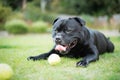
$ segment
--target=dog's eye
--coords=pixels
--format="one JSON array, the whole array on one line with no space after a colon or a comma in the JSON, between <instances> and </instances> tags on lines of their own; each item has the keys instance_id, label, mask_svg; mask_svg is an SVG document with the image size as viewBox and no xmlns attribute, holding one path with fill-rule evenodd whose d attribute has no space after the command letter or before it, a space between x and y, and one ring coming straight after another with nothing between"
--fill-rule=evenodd
<instances>
[{"instance_id":1,"label":"dog's eye","mask_svg":"<svg viewBox=\"0 0 120 80\"><path fill-rule=\"evenodd\" d=\"M69 29L70 30L66 30L66 33L71 33L73 31Z\"/></svg>"}]
</instances>

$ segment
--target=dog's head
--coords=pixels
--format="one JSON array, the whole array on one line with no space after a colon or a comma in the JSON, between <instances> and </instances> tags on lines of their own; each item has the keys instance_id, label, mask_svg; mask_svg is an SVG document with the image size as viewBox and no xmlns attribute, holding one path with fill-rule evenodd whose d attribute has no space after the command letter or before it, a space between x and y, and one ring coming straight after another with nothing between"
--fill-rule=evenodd
<instances>
[{"instance_id":1,"label":"dog's head","mask_svg":"<svg viewBox=\"0 0 120 80\"><path fill-rule=\"evenodd\" d=\"M85 31L84 29L85 23L85 21L80 18L77 17L74 17L70 18L62 19L64 18L58 18L54 21L53 26L52 36L55 43L55 50L58 50L60 53L65 54L69 53L71 49L77 45L77 44L81 42L81 44L84 40L85 34L84 35Z\"/></svg>"}]
</instances>

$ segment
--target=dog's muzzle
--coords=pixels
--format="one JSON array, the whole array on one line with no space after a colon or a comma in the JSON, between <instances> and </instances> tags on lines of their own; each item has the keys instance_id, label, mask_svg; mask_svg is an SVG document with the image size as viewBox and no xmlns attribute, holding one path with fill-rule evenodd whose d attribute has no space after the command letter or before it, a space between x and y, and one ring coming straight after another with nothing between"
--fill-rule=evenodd
<instances>
[{"instance_id":1,"label":"dog's muzzle","mask_svg":"<svg viewBox=\"0 0 120 80\"><path fill-rule=\"evenodd\" d=\"M55 49L57 51L58 51L63 54L67 54L73 47L75 47L78 41L77 39L74 39L72 42L67 45L57 43Z\"/></svg>"}]
</instances>

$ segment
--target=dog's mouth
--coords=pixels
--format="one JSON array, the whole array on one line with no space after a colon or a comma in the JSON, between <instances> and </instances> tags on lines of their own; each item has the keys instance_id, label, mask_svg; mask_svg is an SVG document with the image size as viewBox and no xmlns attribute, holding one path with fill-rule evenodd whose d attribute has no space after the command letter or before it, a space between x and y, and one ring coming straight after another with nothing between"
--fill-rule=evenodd
<instances>
[{"instance_id":1,"label":"dog's mouth","mask_svg":"<svg viewBox=\"0 0 120 80\"><path fill-rule=\"evenodd\" d=\"M59 44L56 45L55 50L59 51L61 53L67 54L72 48L76 46L77 42L77 40L73 40L72 42L67 45Z\"/></svg>"}]
</instances>

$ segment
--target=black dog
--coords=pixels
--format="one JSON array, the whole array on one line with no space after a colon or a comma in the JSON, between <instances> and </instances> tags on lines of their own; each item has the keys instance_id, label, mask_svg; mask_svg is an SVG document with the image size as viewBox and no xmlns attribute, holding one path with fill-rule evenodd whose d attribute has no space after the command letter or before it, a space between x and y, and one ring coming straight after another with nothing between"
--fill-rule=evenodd
<instances>
[{"instance_id":1,"label":"black dog","mask_svg":"<svg viewBox=\"0 0 120 80\"><path fill-rule=\"evenodd\" d=\"M30 59L36 61L34 60L47 59L48 56L54 53L55 53L61 56L61 57L63 56L76 58L83 57L83 59L81 61L77 62L76 66L87 66L90 62L95 61L99 59L99 54L107 52L113 52L114 50L114 46L112 42L101 33L100 32L91 30L85 27L85 20L84 22L81 18L76 17L72 17L70 18L62 19L64 18L58 18L54 21L53 25L53 29L52 36L55 43L55 45L54 47L50 52L46 53L36 56L31 56L27 59L30 60Z\"/></svg>"}]
</instances>

